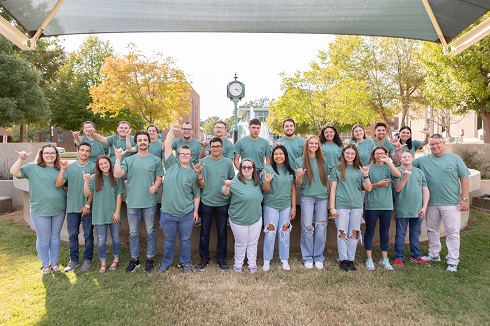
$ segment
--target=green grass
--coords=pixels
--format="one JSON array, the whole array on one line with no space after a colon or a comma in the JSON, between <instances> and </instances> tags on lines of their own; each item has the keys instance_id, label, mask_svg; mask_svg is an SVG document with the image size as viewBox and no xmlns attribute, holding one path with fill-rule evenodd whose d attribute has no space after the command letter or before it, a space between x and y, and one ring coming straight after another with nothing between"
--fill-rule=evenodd
<instances>
[{"instance_id":1,"label":"green grass","mask_svg":"<svg viewBox=\"0 0 490 326\"><path fill-rule=\"evenodd\" d=\"M431 267L408 263L392 272L379 269L369 272L363 268L364 252L358 248L358 273L344 273L337 268L336 251L327 252L324 271L306 270L302 267L299 253L293 253L290 262L293 269L288 272L280 270L278 260L273 261L270 272L260 272L256 275L228 273L221 272L215 265L211 265L203 272L184 275L174 266L167 274L145 273L140 269L134 274L125 274L123 265L115 272L100 275L95 267L88 273L62 273L42 276L39 270L40 266L35 249L35 233L18 220L19 212L0 216L0 258L3 263L0 267L0 325L50 325L191 324L197 325L238 324L296 325L300 324L325 325L393 325L482 325L490 322L490 238L487 233L490 228L490 213L472 209L470 226L462 232L461 262L457 273L446 273L444 262L435 264ZM69 261L67 244L62 245L60 263ZM120 260L126 265L129 255L126 247ZM427 246L422 244L422 250L426 253ZM443 250L441 258L447 254Z\"/></svg>"}]
</instances>

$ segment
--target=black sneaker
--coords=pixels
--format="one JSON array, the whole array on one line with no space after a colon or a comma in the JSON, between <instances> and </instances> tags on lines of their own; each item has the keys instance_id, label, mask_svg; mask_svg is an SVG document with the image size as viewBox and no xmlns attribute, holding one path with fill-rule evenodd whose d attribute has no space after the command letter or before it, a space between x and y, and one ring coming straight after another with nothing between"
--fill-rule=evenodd
<instances>
[{"instance_id":1,"label":"black sneaker","mask_svg":"<svg viewBox=\"0 0 490 326\"><path fill-rule=\"evenodd\" d=\"M209 261L204 259L201 259L201 260L197 266L194 268L199 271L203 271L208 264Z\"/></svg>"},{"instance_id":2,"label":"black sneaker","mask_svg":"<svg viewBox=\"0 0 490 326\"><path fill-rule=\"evenodd\" d=\"M340 262L340 269L344 270L342 271L348 272L349 270L349 265L347 260L344 260Z\"/></svg>"},{"instance_id":3,"label":"black sneaker","mask_svg":"<svg viewBox=\"0 0 490 326\"><path fill-rule=\"evenodd\" d=\"M351 271L357 271L355 264L354 266L354 261L348 261L348 265Z\"/></svg>"},{"instance_id":4,"label":"black sneaker","mask_svg":"<svg viewBox=\"0 0 490 326\"><path fill-rule=\"evenodd\" d=\"M191 273L192 271L191 265L189 264L184 264L182 265L183 273Z\"/></svg>"},{"instance_id":5,"label":"black sneaker","mask_svg":"<svg viewBox=\"0 0 490 326\"><path fill-rule=\"evenodd\" d=\"M154 268L153 258L148 258L146 261L145 272L151 272Z\"/></svg>"},{"instance_id":6,"label":"black sneaker","mask_svg":"<svg viewBox=\"0 0 490 326\"><path fill-rule=\"evenodd\" d=\"M134 259L135 258L131 258L130 262L127 268L126 267L126 272L131 272L131 273L136 271L136 269L140 267L140 263L138 258Z\"/></svg>"},{"instance_id":7,"label":"black sneaker","mask_svg":"<svg viewBox=\"0 0 490 326\"><path fill-rule=\"evenodd\" d=\"M225 261L217 261L217 263L220 269L224 271L230 270L229 269L229 267Z\"/></svg>"}]
</instances>

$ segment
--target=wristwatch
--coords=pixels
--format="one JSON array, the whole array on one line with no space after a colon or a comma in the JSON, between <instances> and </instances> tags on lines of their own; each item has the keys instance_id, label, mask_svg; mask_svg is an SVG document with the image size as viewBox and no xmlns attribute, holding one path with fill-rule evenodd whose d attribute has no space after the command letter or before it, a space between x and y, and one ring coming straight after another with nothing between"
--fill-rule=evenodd
<instances>
[{"instance_id":1,"label":"wristwatch","mask_svg":"<svg viewBox=\"0 0 490 326\"><path fill-rule=\"evenodd\" d=\"M470 200L467 198L462 198L461 200L465 202L468 202Z\"/></svg>"},{"instance_id":2,"label":"wristwatch","mask_svg":"<svg viewBox=\"0 0 490 326\"><path fill-rule=\"evenodd\" d=\"M90 209L91 206L87 204L85 205L84 206L84 207Z\"/></svg>"}]
</instances>

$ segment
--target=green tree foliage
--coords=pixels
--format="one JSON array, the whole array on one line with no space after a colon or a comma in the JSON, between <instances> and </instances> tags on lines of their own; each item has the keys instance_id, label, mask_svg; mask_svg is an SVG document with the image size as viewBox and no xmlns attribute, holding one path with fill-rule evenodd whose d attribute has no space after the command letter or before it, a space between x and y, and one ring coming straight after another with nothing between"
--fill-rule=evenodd
<instances>
[{"instance_id":1,"label":"green tree foliage","mask_svg":"<svg viewBox=\"0 0 490 326\"><path fill-rule=\"evenodd\" d=\"M211 116L213 117L209 117L206 119L201 121L201 127L203 128L203 132L208 135L213 135L214 131L213 132L215 122L221 120L221 118L217 116Z\"/></svg>"},{"instance_id":2,"label":"green tree foliage","mask_svg":"<svg viewBox=\"0 0 490 326\"><path fill-rule=\"evenodd\" d=\"M246 102L242 105L238 106L241 108L252 108L250 107L257 108L265 108L269 107L272 100L268 99L270 98L266 96L259 99L253 100Z\"/></svg>"}]
</instances>

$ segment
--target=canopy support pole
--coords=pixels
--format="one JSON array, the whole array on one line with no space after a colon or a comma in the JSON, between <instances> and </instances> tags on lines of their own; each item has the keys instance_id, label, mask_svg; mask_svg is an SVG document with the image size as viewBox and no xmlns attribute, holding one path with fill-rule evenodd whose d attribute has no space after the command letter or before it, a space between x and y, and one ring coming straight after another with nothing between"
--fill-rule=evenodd
<instances>
[{"instance_id":1,"label":"canopy support pole","mask_svg":"<svg viewBox=\"0 0 490 326\"><path fill-rule=\"evenodd\" d=\"M422 0L422 2L431 21L440 41L441 41L442 47L443 45L444 54L448 54L449 53L448 48L448 44L445 39L442 31L435 16L429 3L428 0Z\"/></svg>"},{"instance_id":2,"label":"canopy support pole","mask_svg":"<svg viewBox=\"0 0 490 326\"><path fill-rule=\"evenodd\" d=\"M488 18L472 29L455 40L451 42L450 47L451 45L451 51L449 54L453 56L458 54L465 50L465 49L469 47L490 34L490 18Z\"/></svg>"}]
</instances>

